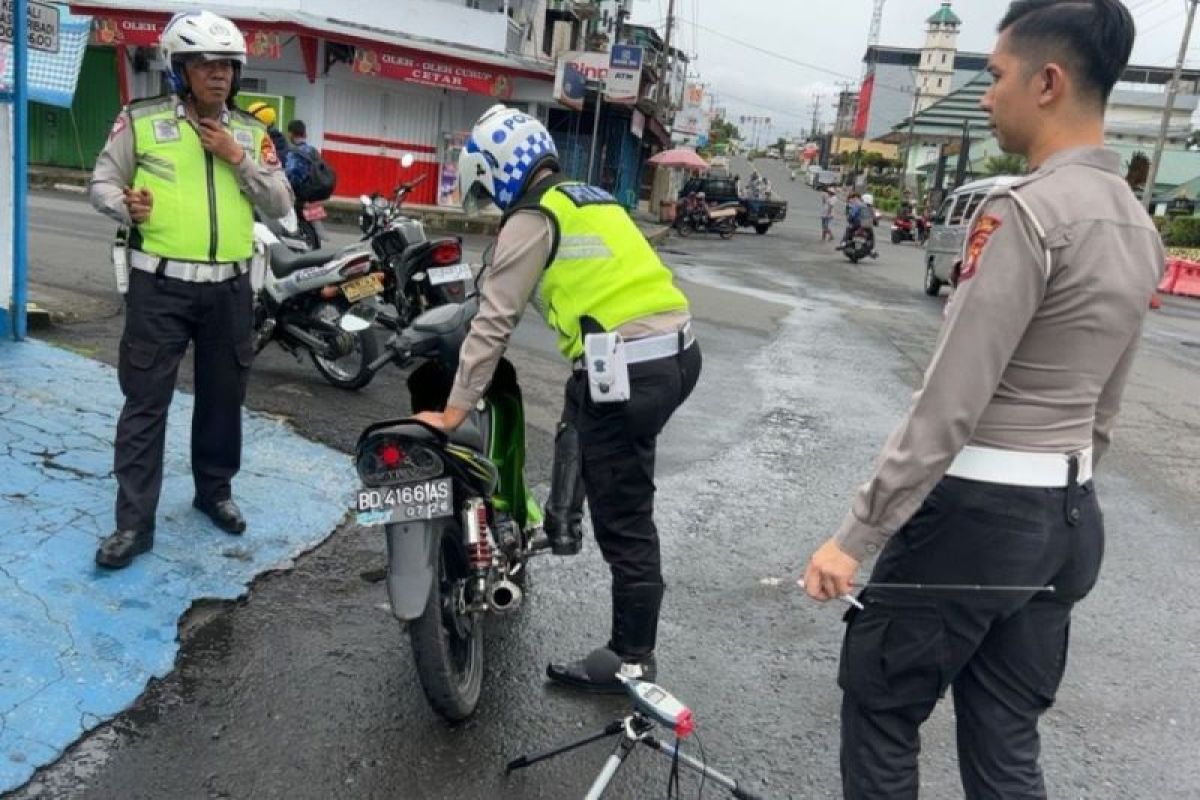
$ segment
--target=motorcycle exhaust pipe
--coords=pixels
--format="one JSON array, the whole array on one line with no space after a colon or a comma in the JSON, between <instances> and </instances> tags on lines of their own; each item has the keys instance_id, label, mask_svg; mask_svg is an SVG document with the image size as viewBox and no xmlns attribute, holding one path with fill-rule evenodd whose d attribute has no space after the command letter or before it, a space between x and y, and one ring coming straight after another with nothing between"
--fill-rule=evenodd
<instances>
[{"instance_id":1,"label":"motorcycle exhaust pipe","mask_svg":"<svg viewBox=\"0 0 1200 800\"><path fill-rule=\"evenodd\" d=\"M333 356L330 347L325 342L303 330L294 324L288 323L283 326L283 331L301 345L306 347L321 356L328 358Z\"/></svg>"},{"instance_id":2,"label":"motorcycle exhaust pipe","mask_svg":"<svg viewBox=\"0 0 1200 800\"><path fill-rule=\"evenodd\" d=\"M493 611L499 614L507 614L519 609L523 600L523 593L518 585L506 579L502 579L492 583L488 592L488 604Z\"/></svg>"}]
</instances>

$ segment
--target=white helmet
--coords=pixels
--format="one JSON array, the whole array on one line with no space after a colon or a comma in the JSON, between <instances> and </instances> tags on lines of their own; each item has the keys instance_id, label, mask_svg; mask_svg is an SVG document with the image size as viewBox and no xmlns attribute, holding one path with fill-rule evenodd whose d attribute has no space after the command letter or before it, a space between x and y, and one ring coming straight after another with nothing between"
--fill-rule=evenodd
<instances>
[{"instance_id":1,"label":"white helmet","mask_svg":"<svg viewBox=\"0 0 1200 800\"><path fill-rule=\"evenodd\" d=\"M246 64L246 43L243 35L233 22L204 9L198 12L185 12L177 14L168 22L161 35L159 46L174 92L181 93L188 88L184 64L189 57L199 57L205 60L230 60L234 62L235 72L232 94L236 94L240 75L240 66Z\"/></svg>"},{"instance_id":2,"label":"white helmet","mask_svg":"<svg viewBox=\"0 0 1200 800\"><path fill-rule=\"evenodd\" d=\"M873 194L869 193L863 193L861 196L862 201L869 206L874 206L874 199Z\"/></svg>"},{"instance_id":3,"label":"white helmet","mask_svg":"<svg viewBox=\"0 0 1200 800\"><path fill-rule=\"evenodd\" d=\"M498 104L487 110L476 123L458 161L458 186L464 209L471 211L482 201L491 200L500 210L506 210L524 191L528 182L539 167L552 165L558 169L557 149L548 131L537 119L517 110Z\"/></svg>"}]
</instances>

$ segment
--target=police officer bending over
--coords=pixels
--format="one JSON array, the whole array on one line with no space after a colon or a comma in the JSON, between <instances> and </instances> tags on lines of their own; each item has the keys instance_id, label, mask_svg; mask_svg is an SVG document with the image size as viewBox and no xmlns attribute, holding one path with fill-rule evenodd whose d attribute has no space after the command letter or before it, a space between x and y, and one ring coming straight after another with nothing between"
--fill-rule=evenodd
<instances>
[{"instance_id":1,"label":"police officer bending over","mask_svg":"<svg viewBox=\"0 0 1200 800\"><path fill-rule=\"evenodd\" d=\"M810 596L826 601L849 592L861 561L881 550L871 581L993 587L979 591L867 588L860 597L865 609L850 611L839 673L843 691L841 765L845 798L916 798L919 730L945 689L953 690L960 771L966 798L1045 798L1046 792L1039 762L1038 718L1051 706L1065 669L1070 611L1097 582L1105 536L1091 471L1107 448L1146 312L1165 258L1153 224L1120 175L1120 157L1103 149L1105 104L1132 51L1135 24L1117 0L1021 0L1010 5L988 68L995 81L983 100L1003 150L1027 157L1032 173L992 193L971 222L958 285L928 370L907 417L889 438L871 480L861 489L838 533L814 553L803 580ZM999 587L1050 587L1055 591L999 591Z\"/></svg>"},{"instance_id":2,"label":"police officer bending over","mask_svg":"<svg viewBox=\"0 0 1200 800\"><path fill-rule=\"evenodd\" d=\"M133 103L118 116L91 180L91 201L98 210L131 229L125 327L119 354L119 382L126 399L117 428L114 468L118 484L115 532L102 542L95 559L102 567L121 568L152 547L162 478L166 420L180 362L190 341L195 341L195 399L192 426L192 460L196 507L229 533L241 534L247 526L231 495L231 480L240 467L242 405L252 356L252 302L248 265L253 249L253 210L256 205L269 217L283 216L293 199L265 126L231 105L246 56L244 37L229 20L204 11L176 15L162 32L161 45L174 94Z\"/></svg>"},{"instance_id":3,"label":"police officer bending over","mask_svg":"<svg viewBox=\"0 0 1200 800\"><path fill-rule=\"evenodd\" d=\"M556 438L551 494L546 508L545 530L553 553L563 556L580 552L582 507L586 491L597 542L612 573L612 630L606 647L619 657L625 675L654 679L657 624L664 587L653 509L656 438L677 407L691 394L701 370L701 351L692 333L687 298L673 285L672 276L615 198L603 190L561 177L555 145L541 122L499 104L486 112L476 124L458 165L459 185L466 207L488 198L505 212L492 264L481 288L480 308L461 351L460 365L444 413L421 413L417 418L448 429L457 428L484 392L526 306L531 300L556 332L560 351L576 368L566 384L564 409ZM590 676L579 661L548 665L549 678L584 691L611 693L624 691L613 676ZM584 366L585 343L589 353L618 351L628 364L627 385L610 357L587 358Z\"/></svg>"}]
</instances>

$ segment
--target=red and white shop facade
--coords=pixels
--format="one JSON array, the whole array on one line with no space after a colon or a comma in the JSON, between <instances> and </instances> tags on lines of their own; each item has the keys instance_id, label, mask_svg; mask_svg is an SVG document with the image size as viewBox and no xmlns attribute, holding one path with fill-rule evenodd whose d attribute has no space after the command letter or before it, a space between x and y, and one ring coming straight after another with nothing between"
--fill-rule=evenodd
<instances>
[{"instance_id":1,"label":"red and white shop facade","mask_svg":"<svg viewBox=\"0 0 1200 800\"><path fill-rule=\"evenodd\" d=\"M484 110L501 101L544 119L553 99L553 67L448 45L418 42L397 34L338 23L301 13L250 18L246 9L231 8L225 15L235 20L246 36L249 54L243 77L244 91L286 99L290 117L305 120L309 142L317 146L339 175L336 196L346 198L394 189L399 183L427 176L410 198L411 203L455 205L453 165L464 136ZM161 70L148 60L171 13L81 3L70 6L75 13L93 15L93 44L117 47L121 102L161 93ZM405 153L413 153L417 163L405 170L399 162Z\"/></svg>"}]
</instances>

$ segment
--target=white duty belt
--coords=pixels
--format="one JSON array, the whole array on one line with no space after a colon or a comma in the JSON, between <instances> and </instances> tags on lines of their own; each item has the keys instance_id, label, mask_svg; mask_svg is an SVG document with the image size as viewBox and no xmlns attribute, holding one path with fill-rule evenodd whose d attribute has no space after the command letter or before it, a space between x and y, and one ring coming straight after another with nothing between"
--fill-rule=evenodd
<instances>
[{"instance_id":1,"label":"white duty belt","mask_svg":"<svg viewBox=\"0 0 1200 800\"><path fill-rule=\"evenodd\" d=\"M234 278L249 270L245 262L209 263L171 260L136 250L130 250L129 255L129 264L132 268L153 274L187 282L204 283L220 283Z\"/></svg>"},{"instance_id":2,"label":"white duty belt","mask_svg":"<svg viewBox=\"0 0 1200 800\"><path fill-rule=\"evenodd\" d=\"M679 331L629 340L623 340L621 344L625 355L625 363L629 365L671 357L685 351L695 343L695 336L689 321ZM585 365L581 357L574 362L575 369L583 369Z\"/></svg>"},{"instance_id":3,"label":"white duty belt","mask_svg":"<svg viewBox=\"0 0 1200 800\"><path fill-rule=\"evenodd\" d=\"M1070 459L1075 456L1078 460L1077 484L1083 484L1092 479L1092 447L1068 454L1014 451L967 445L955 458L946 472L947 476L990 483L1027 487L1062 488L1068 486Z\"/></svg>"}]
</instances>

